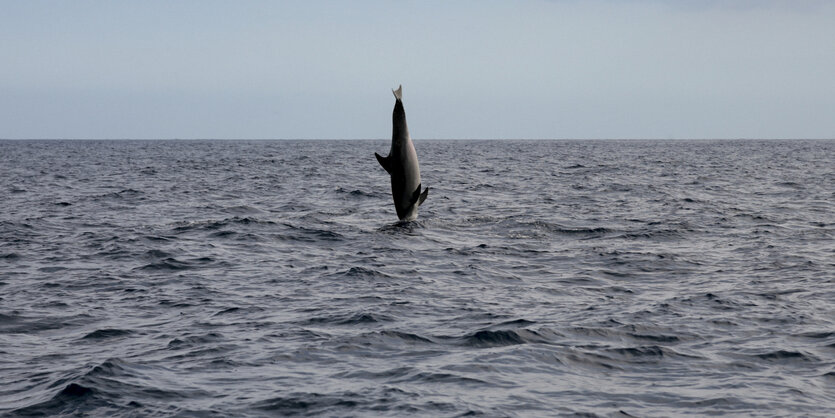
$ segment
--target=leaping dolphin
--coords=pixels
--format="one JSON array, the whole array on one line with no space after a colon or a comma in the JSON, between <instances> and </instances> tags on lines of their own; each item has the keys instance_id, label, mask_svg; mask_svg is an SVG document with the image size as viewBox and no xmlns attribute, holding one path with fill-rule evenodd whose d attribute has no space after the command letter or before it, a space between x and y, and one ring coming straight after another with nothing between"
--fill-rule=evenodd
<instances>
[{"instance_id":1,"label":"leaping dolphin","mask_svg":"<svg viewBox=\"0 0 835 418\"><path fill-rule=\"evenodd\" d=\"M393 126L391 148L388 156L383 157L375 152L375 156L380 164L391 176L392 195L398 217L402 221L410 221L417 218L418 207L424 202L428 193L428 187L421 192L421 179L418 158L407 127L405 112L402 102L402 85L396 90L392 90L396 100L392 116Z\"/></svg>"}]
</instances>

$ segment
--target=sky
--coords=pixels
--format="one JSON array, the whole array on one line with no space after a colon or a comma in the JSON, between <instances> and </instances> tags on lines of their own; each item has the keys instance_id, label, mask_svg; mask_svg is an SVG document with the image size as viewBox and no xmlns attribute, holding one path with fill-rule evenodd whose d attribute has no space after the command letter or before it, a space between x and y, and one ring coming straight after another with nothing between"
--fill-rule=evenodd
<instances>
[{"instance_id":1,"label":"sky","mask_svg":"<svg viewBox=\"0 0 835 418\"><path fill-rule=\"evenodd\" d=\"M835 138L835 0L690 0L350 1L76 0L72 1L0 0L0 138L363 139L383 139L391 136L392 89L401 84L410 131L414 139L779 138Z\"/></svg>"}]
</instances>

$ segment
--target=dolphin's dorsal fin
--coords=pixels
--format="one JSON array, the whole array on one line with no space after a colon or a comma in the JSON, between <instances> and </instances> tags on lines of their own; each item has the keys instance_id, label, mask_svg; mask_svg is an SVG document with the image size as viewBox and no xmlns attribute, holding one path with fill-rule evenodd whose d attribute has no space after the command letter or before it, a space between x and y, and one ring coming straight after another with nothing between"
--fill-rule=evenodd
<instances>
[{"instance_id":1,"label":"dolphin's dorsal fin","mask_svg":"<svg viewBox=\"0 0 835 418\"><path fill-rule=\"evenodd\" d=\"M402 85L399 85L398 89L394 90L394 88L392 91L397 101L402 99Z\"/></svg>"},{"instance_id":2,"label":"dolphin's dorsal fin","mask_svg":"<svg viewBox=\"0 0 835 418\"><path fill-rule=\"evenodd\" d=\"M390 174L392 173L392 159L388 157L383 157L379 155L379 154L375 152L375 156L378 161L383 168Z\"/></svg>"},{"instance_id":3,"label":"dolphin's dorsal fin","mask_svg":"<svg viewBox=\"0 0 835 418\"><path fill-rule=\"evenodd\" d=\"M427 187L420 196L418 200L418 206L422 205L423 201L424 202L428 195L428 192L429 188Z\"/></svg>"}]
</instances>

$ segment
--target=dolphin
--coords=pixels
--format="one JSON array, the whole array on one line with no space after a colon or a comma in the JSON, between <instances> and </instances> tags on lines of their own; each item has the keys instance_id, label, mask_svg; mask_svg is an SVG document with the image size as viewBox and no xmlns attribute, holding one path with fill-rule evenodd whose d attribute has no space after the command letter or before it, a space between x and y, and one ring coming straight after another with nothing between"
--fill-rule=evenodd
<instances>
[{"instance_id":1,"label":"dolphin","mask_svg":"<svg viewBox=\"0 0 835 418\"><path fill-rule=\"evenodd\" d=\"M391 176L392 195L398 218L402 221L410 221L417 218L418 207L423 203L428 194L428 187L421 192L421 181L419 165L417 155L409 134L407 126L405 112L402 101L402 85L396 90L392 90L396 100L392 116L393 126L391 147L388 156L384 157L375 152L375 156L380 164Z\"/></svg>"}]
</instances>

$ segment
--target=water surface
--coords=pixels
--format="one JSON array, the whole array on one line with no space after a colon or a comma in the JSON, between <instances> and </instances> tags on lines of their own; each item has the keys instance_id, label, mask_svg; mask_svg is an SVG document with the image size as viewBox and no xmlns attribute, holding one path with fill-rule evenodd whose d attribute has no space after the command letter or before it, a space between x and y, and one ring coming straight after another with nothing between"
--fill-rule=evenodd
<instances>
[{"instance_id":1,"label":"water surface","mask_svg":"<svg viewBox=\"0 0 835 418\"><path fill-rule=\"evenodd\" d=\"M0 415L228 415L437 416L545 416L564 414L656 416L721 414L832 416L835 411L835 141L416 141L424 185L432 188L416 222L397 224L387 176L372 154L389 149L386 141L0 141Z\"/></svg>"}]
</instances>

